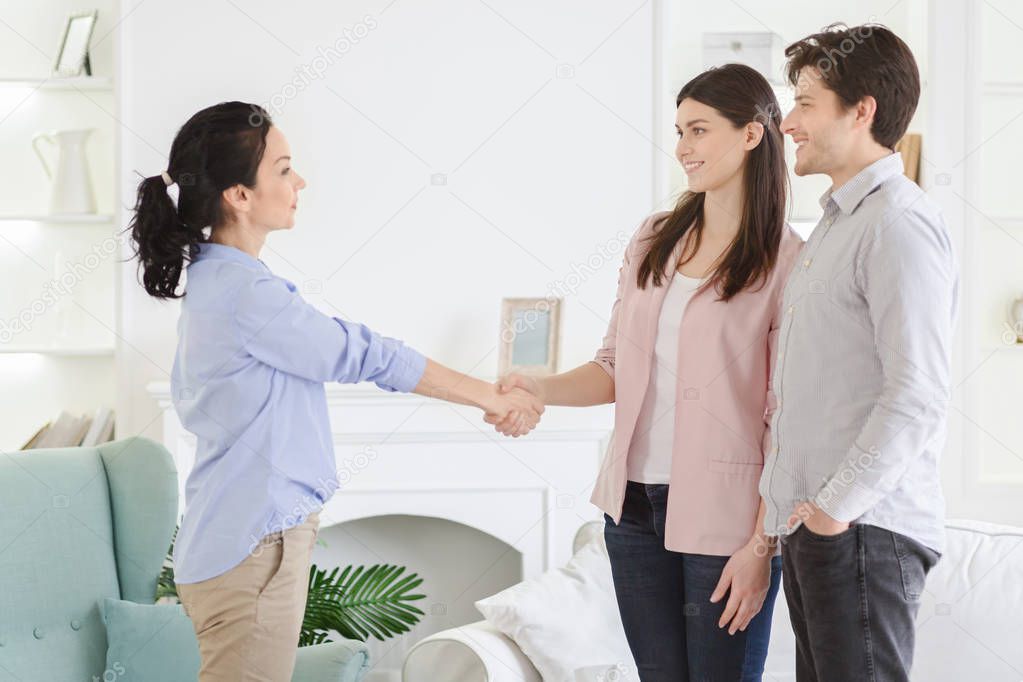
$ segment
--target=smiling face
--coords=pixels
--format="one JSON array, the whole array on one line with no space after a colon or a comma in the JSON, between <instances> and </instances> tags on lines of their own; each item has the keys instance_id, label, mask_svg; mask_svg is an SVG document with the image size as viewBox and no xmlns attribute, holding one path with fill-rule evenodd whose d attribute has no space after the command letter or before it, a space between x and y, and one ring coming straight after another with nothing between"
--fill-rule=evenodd
<instances>
[{"instance_id":1,"label":"smiling face","mask_svg":"<svg viewBox=\"0 0 1023 682\"><path fill-rule=\"evenodd\" d=\"M795 88L795 106L782 122L782 132L791 136L797 147L794 171L799 176L819 173L830 174L837 169L844 167L856 143L856 109L844 107L837 94L826 87L817 70L811 66L801 70Z\"/></svg>"},{"instance_id":2,"label":"smiling face","mask_svg":"<svg viewBox=\"0 0 1023 682\"><path fill-rule=\"evenodd\" d=\"M747 127L737 128L714 108L690 98L684 98L678 106L676 118L676 132L679 136L676 148L676 157L682 165L688 179L689 190L696 193L709 191L722 187L729 182L740 178L747 153L749 139Z\"/></svg>"},{"instance_id":3,"label":"smiling face","mask_svg":"<svg viewBox=\"0 0 1023 682\"><path fill-rule=\"evenodd\" d=\"M224 195L233 213L253 227L265 232L293 227L299 191L306 186L305 180L292 168L291 153L286 137L276 126L270 126L266 136L264 153L257 170L255 187L250 188L239 185L226 189Z\"/></svg>"}]
</instances>

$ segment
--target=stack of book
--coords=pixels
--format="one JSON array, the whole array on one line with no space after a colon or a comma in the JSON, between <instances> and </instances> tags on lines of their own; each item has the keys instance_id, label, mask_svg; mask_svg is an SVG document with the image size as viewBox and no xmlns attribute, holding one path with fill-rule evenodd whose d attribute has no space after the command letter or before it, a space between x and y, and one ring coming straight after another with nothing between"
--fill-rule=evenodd
<instances>
[{"instance_id":1,"label":"stack of book","mask_svg":"<svg viewBox=\"0 0 1023 682\"><path fill-rule=\"evenodd\" d=\"M85 446L92 446L112 440L114 436L114 413L112 409L103 407L98 409L93 416L75 416L63 410L55 420L44 425L22 446L22 450L46 448Z\"/></svg>"}]
</instances>

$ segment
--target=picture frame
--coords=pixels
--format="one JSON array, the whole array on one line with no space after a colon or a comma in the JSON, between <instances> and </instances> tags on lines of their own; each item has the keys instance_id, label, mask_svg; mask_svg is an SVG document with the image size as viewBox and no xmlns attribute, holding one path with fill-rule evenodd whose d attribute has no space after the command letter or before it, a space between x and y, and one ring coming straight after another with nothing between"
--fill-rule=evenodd
<instances>
[{"instance_id":1,"label":"picture frame","mask_svg":"<svg viewBox=\"0 0 1023 682\"><path fill-rule=\"evenodd\" d=\"M562 298L503 298L501 309L499 367L499 376L512 372L535 376L551 375L557 372L559 354Z\"/></svg>"},{"instance_id":2,"label":"picture frame","mask_svg":"<svg viewBox=\"0 0 1023 682\"><path fill-rule=\"evenodd\" d=\"M922 135L918 133L907 133L900 140L895 147L895 151L901 153L904 161L904 174L910 179L919 185L920 183L920 166L922 142Z\"/></svg>"},{"instance_id":3,"label":"picture frame","mask_svg":"<svg viewBox=\"0 0 1023 682\"><path fill-rule=\"evenodd\" d=\"M53 70L55 76L70 77L83 75L92 76L89 50L91 39L98 17L98 10L78 12L69 15L65 24L63 35L60 42Z\"/></svg>"}]
</instances>

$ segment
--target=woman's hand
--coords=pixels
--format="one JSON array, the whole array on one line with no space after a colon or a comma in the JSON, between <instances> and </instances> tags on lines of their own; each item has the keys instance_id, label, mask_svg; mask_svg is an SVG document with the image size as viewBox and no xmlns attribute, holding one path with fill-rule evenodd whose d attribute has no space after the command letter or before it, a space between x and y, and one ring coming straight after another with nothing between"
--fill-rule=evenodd
<instances>
[{"instance_id":1,"label":"woman's hand","mask_svg":"<svg viewBox=\"0 0 1023 682\"><path fill-rule=\"evenodd\" d=\"M522 425L529 423L529 416L517 411L508 412L504 417L488 410L484 417L484 421L495 426L495 430L505 435L511 435L515 437L529 432L535 426L543 412L545 399L541 384L536 378L514 373L510 373L497 381L494 385L499 395L515 395L523 393L531 397L534 407L538 406L535 422L523 432Z\"/></svg>"},{"instance_id":2,"label":"woman's hand","mask_svg":"<svg viewBox=\"0 0 1023 682\"><path fill-rule=\"evenodd\" d=\"M742 548L733 554L725 565L718 583L710 599L714 603L718 602L728 591L729 597L718 624L719 628L729 625L729 634L733 635L738 631L744 631L750 622L761 610L770 586L771 572L771 559L774 552L771 546L754 537Z\"/></svg>"},{"instance_id":3,"label":"woman's hand","mask_svg":"<svg viewBox=\"0 0 1023 682\"><path fill-rule=\"evenodd\" d=\"M544 411L543 402L534 394L520 387L501 383L504 379L492 385L493 395L489 397L485 409L484 420L488 423L495 425L495 429L504 435L516 437L526 434L535 427Z\"/></svg>"}]
</instances>

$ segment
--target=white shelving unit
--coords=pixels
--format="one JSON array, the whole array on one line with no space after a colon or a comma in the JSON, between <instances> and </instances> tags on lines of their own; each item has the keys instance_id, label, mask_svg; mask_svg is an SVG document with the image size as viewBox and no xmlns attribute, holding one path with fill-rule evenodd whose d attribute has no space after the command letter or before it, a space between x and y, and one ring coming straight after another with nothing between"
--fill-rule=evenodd
<instances>
[{"instance_id":1,"label":"white shelving unit","mask_svg":"<svg viewBox=\"0 0 1023 682\"><path fill-rule=\"evenodd\" d=\"M109 223L114 219L112 214L42 214L28 215L30 214L18 215L13 214L11 215L0 215L0 224L7 222L30 222L56 224L102 224Z\"/></svg>"},{"instance_id":2,"label":"white shelving unit","mask_svg":"<svg viewBox=\"0 0 1023 682\"><path fill-rule=\"evenodd\" d=\"M122 253L116 242L119 238L117 147L120 139L119 33L113 30L128 10L119 2L98 2L99 21L90 50L93 75L60 76L49 73L59 45L68 7L47 1L5 15L10 37L0 45L0 116L0 139L7 167L0 169L0 266L5 274L0 292L0 377L21 389L0 403L4 418L0 423L0 448L16 449L43 424L63 410L79 414L93 414L98 407L115 407L117 380L116 354L118 347L117 294ZM84 146L96 204L96 214L50 214L51 185L31 145L37 133L72 129L93 129ZM51 165L58 160L58 149L41 148Z\"/></svg>"},{"instance_id":3,"label":"white shelving unit","mask_svg":"<svg viewBox=\"0 0 1023 682\"><path fill-rule=\"evenodd\" d=\"M30 88L46 90L112 90L114 81L109 77L95 76L62 77L53 76L49 77L0 78L0 87L13 87Z\"/></svg>"}]
</instances>

